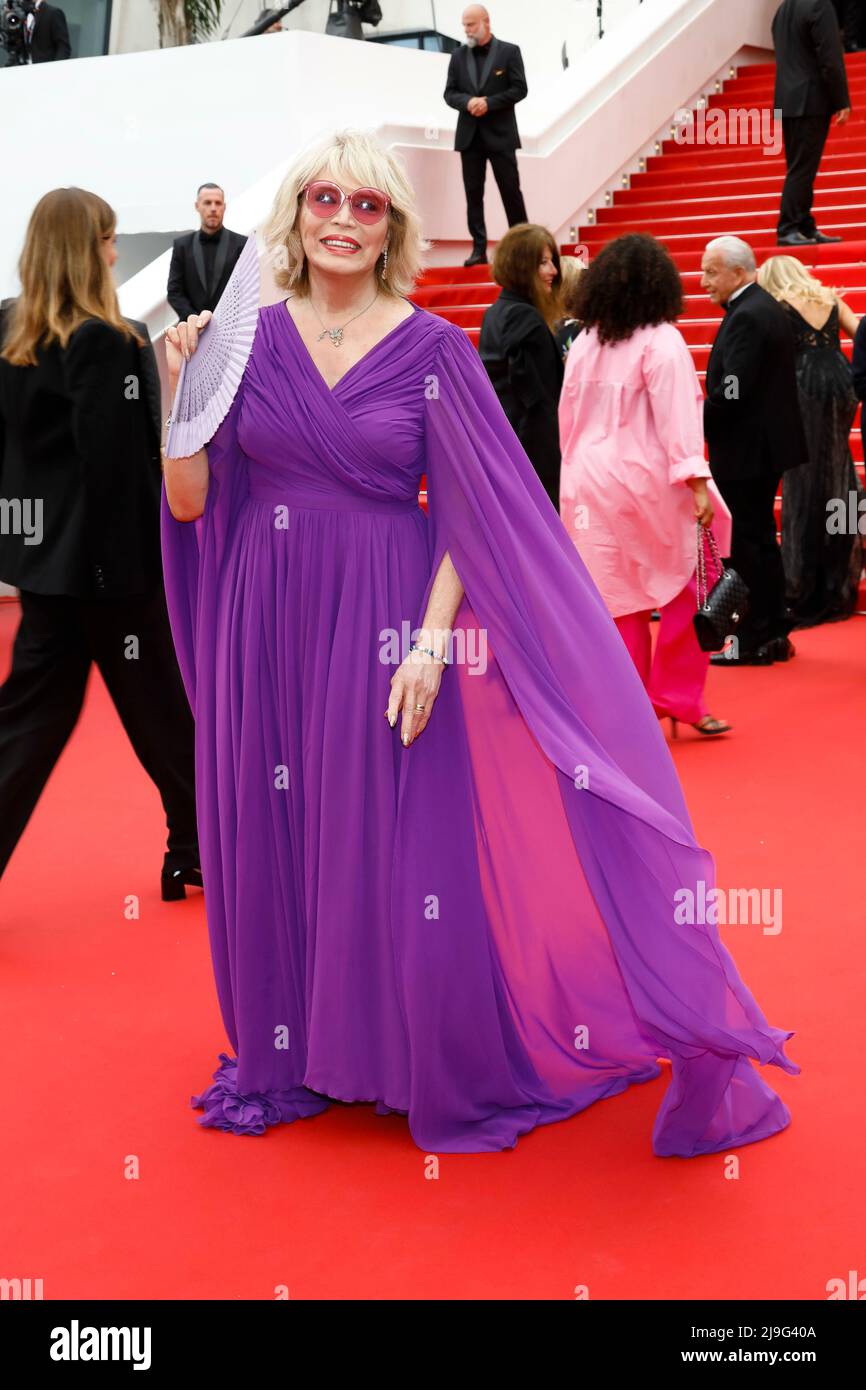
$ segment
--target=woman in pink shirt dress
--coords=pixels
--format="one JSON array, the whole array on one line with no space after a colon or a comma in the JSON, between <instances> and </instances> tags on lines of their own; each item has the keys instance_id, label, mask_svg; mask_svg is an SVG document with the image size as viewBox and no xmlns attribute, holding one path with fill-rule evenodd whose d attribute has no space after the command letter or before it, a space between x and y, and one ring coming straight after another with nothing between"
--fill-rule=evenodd
<instances>
[{"instance_id":1,"label":"woman in pink shirt dress","mask_svg":"<svg viewBox=\"0 0 866 1390\"><path fill-rule=\"evenodd\" d=\"M579 315L586 327L568 351L559 411L562 456L560 513L629 650L659 717L669 717L675 734L677 721L686 721L704 735L726 733L731 726L707 713L703 692L710 660L698 645L691 620L696 608L696 520L706 527L715 520L714 532L722 554L729 553L730 515L712 484L704 456L701 411L702 393L689 350L674 322L682 309L682 290L677 269L662 245L644 234L628 234L609 244L581 277ZM652 655L650 619L653 608L661 611L658 639Z\"/></svg>"}]
</instances>

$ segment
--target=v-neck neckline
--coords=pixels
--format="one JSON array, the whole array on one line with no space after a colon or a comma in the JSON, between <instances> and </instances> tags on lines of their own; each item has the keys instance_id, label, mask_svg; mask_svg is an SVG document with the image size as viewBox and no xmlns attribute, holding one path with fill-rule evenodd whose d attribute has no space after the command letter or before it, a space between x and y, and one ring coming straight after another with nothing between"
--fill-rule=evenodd
<instances>
[{"instance_id":1,"label":"v-neck neckline","mask_svg":"<svg viewBox=\"0 0 866 1390\"><path fill-rule=\"evenodd\" d=\"M283 308L305 357L311 369L319 379L329 395L334 395L346 378L368 361L377 351L408 323L414 320L421 309L410 300L405 301L412 305L413 312L397 324L381 338L360 358L348 368L331 388L327 382L312 356L288 307L289 296L281 302Z\"/></svg>"}]
</instances>

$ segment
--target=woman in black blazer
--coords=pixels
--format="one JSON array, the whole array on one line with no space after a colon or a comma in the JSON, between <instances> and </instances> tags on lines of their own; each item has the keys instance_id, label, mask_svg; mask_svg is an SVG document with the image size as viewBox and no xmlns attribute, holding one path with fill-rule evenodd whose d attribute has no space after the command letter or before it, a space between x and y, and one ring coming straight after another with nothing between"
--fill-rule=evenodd
<instances>
[{"instance_id":1,"label":"woman in black blazer","mask_svg":"<svg viewBox=\"0 0 866 1390\"><path fill-rule=\"evenodd\" d=\"M560 448L558 424L558 406L563 377L563 358L554 335L554 325L562 318L561 291L562 281L558 247L546 228L526 223L511 227L497 247L492 269L493 278L503 290L484 316L479 343L479 353L505 412L558 513L559 507Z\"/></svg>"},{"instance_id":2,"label":"woman in black blazer","mask_svg":"<svg viewBox=\"0 0 866 1390\"><path fill-rule=\"evenodd\" d=\"M33 211L20 263L21 295L0 318L0 495L5 509L0 534L0 579L19 587L22 617L15 640L11 672L0 690L0 874L4 869L80 713L91 663L96 661L138 758L159 789L169 826L162 878L163 898L183 898L187 882L201 885L194 805L194 730L171 639L162 583L159 518L161 480L159 380L146 329L121 316L110 267L116 262L114 212L99 196L71 187L46 193Z\"/></svg>"}]
</instances>

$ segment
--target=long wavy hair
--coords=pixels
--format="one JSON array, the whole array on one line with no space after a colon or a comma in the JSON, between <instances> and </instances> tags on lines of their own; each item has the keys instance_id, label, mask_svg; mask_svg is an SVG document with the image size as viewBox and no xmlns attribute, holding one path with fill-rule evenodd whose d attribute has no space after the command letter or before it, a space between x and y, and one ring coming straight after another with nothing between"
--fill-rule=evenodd
<instances>
[{"instance_id":1,"label":"long wavy hair","mask_svg":"<svg viewBox=\"0 0 866 1390\"><path fill-rule=\"evenodd\" d=\"M762 265L758 273L758 284L777 300L783 301L793 297L831 307L835 301L837 292L825 285L807 270L797 258L786 255L777 255L768 258Z\"/></svg>"},{"instance_id":2,"label":"long wavy hair","mask_svg":"<svg viewBox=\"0 0 866 1390\"><path fill-rule=\"evenodd\" d=\"M322 138L296 158L283 179L262 233L272 264L276 286L305 298L309 293L309 276L299 228L303 186L317 177L329 177L344 187L376 187L389 196L387 269L382 276L382 255L376 262L377 283L387 293L397 297L411 294L431 244L423 238L413 189L401 161L371 133L345 129Z\"/></svg>"},{"instance_id":3,"label":"long wavy hair","mask_svg":"<svg viewBox=\"0 0 866 1390\"><path fill-rule=\"evenodd\" d=\"M121 315L113 275L101 252L101 241L115 232L116 216L109 204L95 193L75 187L53 189L41 198L31 214L19 263L22 291L12 307L2 357L14 366L36 366L36 347L57 342L65 349L73 332L88 319L99 318L141 346L142 340Z\"/></svg>"},{"instance_id":4,"label":"long wavy hair","mask_svg":"<svg viewBox=\"0 0 866 1390\"><path fill-rule=\"evenodd\" d=\"M538 224L520 223L510 227L497 246L491 270L493 280L503 288L530 302L551 329L564 314L561 299L562 275L559 251L554 238L547 228ZM545 249L550 251L556 270L549 295L543 288L538 276L538 271Z\"/></svg>"},{"instance_id":5,"label":"long wavy hair","mask_svg":"<svg viewBox=\"0 0 866 1390\"><path fill-rule=\"evenodd\" d=\"M675 321L683 309L682 283L675 264L666 248L652 236L642 233L628 233L608 243L579 278L574 297L573 312L587 327L595 328L601 344L625 341L639 328Z\"/></svg>"}]
</instances>

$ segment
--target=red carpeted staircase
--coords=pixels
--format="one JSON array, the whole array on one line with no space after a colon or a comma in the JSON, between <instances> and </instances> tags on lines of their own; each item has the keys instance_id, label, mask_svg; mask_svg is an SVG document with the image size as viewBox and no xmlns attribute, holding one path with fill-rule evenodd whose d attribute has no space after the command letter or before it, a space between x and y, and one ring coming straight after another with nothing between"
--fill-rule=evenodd
<instances>
[{"instance_id":1,"label":"red carpeted staircase","mask_svg":"<svg viewBox=\"0 0 866 1390\"><path fill-rule=\"evenodd\" d=\"M772 155L756 144L691 145L665 140L660 153L646 160L646 171L632 176L630 188L615 192L611 206L599 209L594 224L580 228L580 240L593 256L608 241L628 231L647 231L662 240L673 255L682 276L686 307L679 326L691 350L702 383L712 342L722 314L700 288L700 263L707 240L724 233L739 235L751 243L759 264L773 254L793 252L775 245L776 221L785 169L784 154ZM832 126L816 184L814 210L820 230L845 238L840 244L802 248L794 254L826 284L839 291L856 314L866 314L866 55L846 55L853 114L845 126ZM437 267L424 273L413 297L416 302L464 327L477 345L484 310L500 292L485 268ZM774 63L745 66L708 104L711 109L773 109ZM863 452L859 409L851 435L851 451L862 478ZM845 339L842 348L850 358L852 341ZM574 246L563 246L564 254L574 253ZM866 608L865 584L860 607Z\"/></svg>"}]
</instances>

